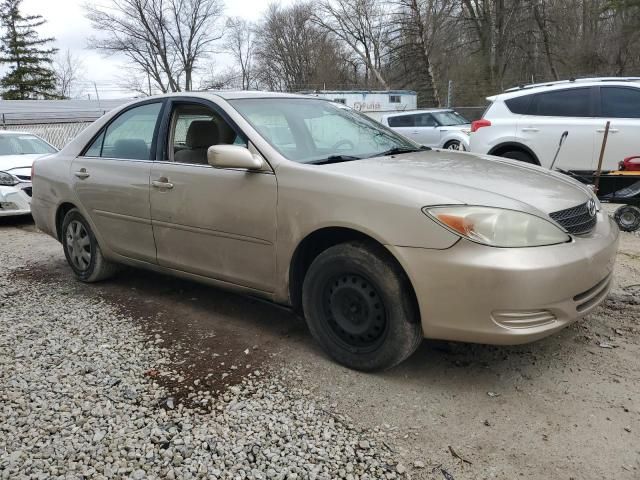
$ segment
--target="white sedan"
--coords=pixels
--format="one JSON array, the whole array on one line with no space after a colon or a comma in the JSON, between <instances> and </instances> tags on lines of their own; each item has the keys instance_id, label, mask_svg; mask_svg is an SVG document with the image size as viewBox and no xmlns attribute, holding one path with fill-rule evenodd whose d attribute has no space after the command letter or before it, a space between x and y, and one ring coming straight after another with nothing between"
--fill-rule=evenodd
<instances>
[{"instance_id":1,"label":"white sedan","mask_svg":"<svg viewBox=\"0 0 640 480\"><path fill-rule=\"evenodd\" d=\"M35 159L45 155L57 152L56 148L37 136L26 132L0 131L0 217L30 214L31 210L30 206L32 193L31 174L31 167Z\"/></svg>"}]
</instances>

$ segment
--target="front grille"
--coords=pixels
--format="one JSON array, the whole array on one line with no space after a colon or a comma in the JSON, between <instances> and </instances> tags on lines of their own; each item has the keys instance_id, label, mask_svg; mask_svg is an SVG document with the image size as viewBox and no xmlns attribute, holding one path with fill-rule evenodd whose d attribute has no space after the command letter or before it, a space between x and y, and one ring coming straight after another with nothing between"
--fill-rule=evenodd
<instances>
[{"instance_id":1,"label":"front grille","mask_svg":"<svg viewBox=\"0 0 640 480\"><path fill-rule=\"evenodd\" d=\"M592 216L589 212L588 202L581 205L567 209L551 213L550 212L550 217L567 230L569 233L578 235L588 233L595 227L597 220L596 214Z\"/></svg>"},{"instance_id":2,"label":"front grille","mask_svg":"<svg viewBox=\"0 0 640 480\"><path fill-rule=\"evenodd\" d=\"M22 190L30 197L32 197L32 187L27 187Z\"/></svg>"},{"instance_id":3,"label":"front grille","mask_svg":"<svg viewBox=\"0 0 640 480\"><path fill-rule=\"evenodd\" d=\"M15 176L21 180L26 181L31 181L31 176L27 175L17 175Z\"/></svg>"}]
</instances>

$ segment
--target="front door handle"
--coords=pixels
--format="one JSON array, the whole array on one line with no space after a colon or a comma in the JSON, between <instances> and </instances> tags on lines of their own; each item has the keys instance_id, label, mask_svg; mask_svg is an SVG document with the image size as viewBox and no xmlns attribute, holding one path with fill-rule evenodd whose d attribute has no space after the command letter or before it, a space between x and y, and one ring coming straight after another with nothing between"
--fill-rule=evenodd
<instances>
[{"instance_id":1,"label":"front door handle","mask_svg":"<svg viewBox=\"0 0 640 480\"><path fill-rule=\"evenodd\" d=\"M617 129L610 128L609 131L609 133L617 133L620 131ZM602 128L597 130L598 133L604 133L606 129Z\"/></svg>"},{"instance_id":2,"label":"front door handle","mask_svg":"<svg viewBox=\"0 0 640 480\"><path fill-rule=\"evenodd\" d=\"M159 189L171 189L174 187L173 183L170 183L166 177L162 177L157 180L152 181L152 186Z\"/></svg>"},{"instance_id":3,"label":"front door handle","mask_svg":"<svg viewBox=\"0 0 640 480\"><path fill-rule=\"evenodd\" d=\"M521 129L524 132L539 132L539 129L532 127L526 127Z\"/></svg>"},{"instance_id":4,"label":"front door handle","mask_svg":"<svg viewBox=\"0 0 640 480\"><path fill-rule=\"evenodd\" d=\"M81 179L85 179L89 177L90 175L86 170L86 168L82 168L78 171L74 172L74 174L77 178Z\"/></svg>"}]
</instances>

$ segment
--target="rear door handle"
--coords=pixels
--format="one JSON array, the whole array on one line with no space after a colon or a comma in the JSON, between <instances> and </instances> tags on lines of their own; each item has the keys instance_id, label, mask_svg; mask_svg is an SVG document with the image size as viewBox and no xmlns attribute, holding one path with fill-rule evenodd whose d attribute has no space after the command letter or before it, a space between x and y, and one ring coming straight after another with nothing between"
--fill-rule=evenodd
<instances>
[{"instance_id":1,"label":"rear door handle","mask_svg":"<svg viewBox=\"0 0 640 480\"><path fill-rule=\"evenodd\" d=\"M524 127L526 128L522 128L521 131L526 132L539 132L539 129L532 127Z\"/></svg>"},{"instance_id":2,"label":"rear door handle","mask_svg":"<svg viewBox=\"0 0 640 480\"><path fill-rule=\"evenodd\" d=\"M77 178L81 179L85 179L89 177L90 177L90 175L86 170L86 168L82 168L78 171L74 172L74 174Z\"/></svg>"},{"instance_id":3,"label":"rear door handle","mask_svg":"<svg viewBox=\"0 0 640 480\"><path fill-rule=\"evenodd\" d=\"M618 129L614 129L610 128L609 131L609 133L618 133L619 131ZM602 128L597 130L598 133L604 133L606 129Z\"/></svg>"},{"instance_id":4,"label":"rear door handle","mask_svg":"<svg viewBox=\"0 0 640 480\"><path fill-rule=\"evenodd\" d=\"M174 187L173 183L170 183L166 177L161 177L160 179L152 181L152 186L159 189L171 189Z\"/></svg>"}]
</instances>

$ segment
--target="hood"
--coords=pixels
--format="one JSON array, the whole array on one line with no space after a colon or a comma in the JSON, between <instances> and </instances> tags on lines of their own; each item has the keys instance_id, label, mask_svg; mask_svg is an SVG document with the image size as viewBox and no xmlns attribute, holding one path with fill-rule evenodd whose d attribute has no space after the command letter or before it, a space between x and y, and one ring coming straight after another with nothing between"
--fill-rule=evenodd
<instances>
[{"instance_id":1,"label":"hood","mask_svg":"<svg viewBox=\"0 0 640 480\"><path fill-rule=\"evenodd\" d=\"M591 196L587 189L568 177L542 168L511 160L459 152L437 151L420 152L353 161L322 166L339 174L345 174L378 183L384 183L411 190L418 194L423 206L454 204L480 205L547 214L585 203Z\"/></svg>"},{"instance_id":2,"label":"hood","mask_svg":"<svg viewBox=\"0 0 640 480\"><path fill-rule=\"evenodd\" d=\"M32 165L35 159L36 159L45 155L39 154L26 154L22 155L0 155L0 171L10 171L14 169L26 169L30 171Z\"/></svg>"}]
</instances>

